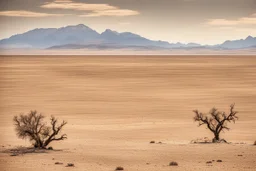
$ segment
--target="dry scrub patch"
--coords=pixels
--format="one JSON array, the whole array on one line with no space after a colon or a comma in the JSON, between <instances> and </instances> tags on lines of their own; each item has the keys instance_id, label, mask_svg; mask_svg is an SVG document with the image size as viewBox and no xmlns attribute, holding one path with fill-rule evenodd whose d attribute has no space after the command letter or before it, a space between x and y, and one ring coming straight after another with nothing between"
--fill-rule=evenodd
<instances>
[{"instance_id":1,"label":"dry scrub patch","mask_svg":"<svg viewBox=\"0 0 256 171\"><path fill-rule=\"evenodd\" d=\"M10 156L16 156L28 154L37 153L47 153L51 151L63 151L61 150L52 150L40 148L28 147L21 147L23 146L18 147L9 149L6 149L0 152L10 154Z\"/></svg>"}]
</instances>

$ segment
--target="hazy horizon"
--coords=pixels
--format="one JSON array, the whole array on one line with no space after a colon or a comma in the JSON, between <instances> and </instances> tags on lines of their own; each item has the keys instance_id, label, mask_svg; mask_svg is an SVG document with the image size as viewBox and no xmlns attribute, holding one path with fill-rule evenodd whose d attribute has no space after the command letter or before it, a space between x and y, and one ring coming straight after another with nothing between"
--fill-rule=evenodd
<instances>
[{"instance_id":1,"label":"hazy horizon","mask_svg":"<svg viewBox=\"0 0 256 171\"><path fill-rule=\"evenodd\" d=\"M25 3L17 0L5 0L0 2L0 39L2 39L37 28L57 28L72 25L83 24L95 30L100 33L107 29L123 32L129 31L147 38L154 40L161 40L173 43L179 42L186 43L191 42L210 45L223 43L226 40L243 39L250 35L255 37L256 33L256 0L218 0L214 1L204 0L175 0L171 1L161 0L157 1L149 0L142 0L138 1L132 0L128 1L112 0L38 0L29 0Z\"/></svg>"}]
</instances>

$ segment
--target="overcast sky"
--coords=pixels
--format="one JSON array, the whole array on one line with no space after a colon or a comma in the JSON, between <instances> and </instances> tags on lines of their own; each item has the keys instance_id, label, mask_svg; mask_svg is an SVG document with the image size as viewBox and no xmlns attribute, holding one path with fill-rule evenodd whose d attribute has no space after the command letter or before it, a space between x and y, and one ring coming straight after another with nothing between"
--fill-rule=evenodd
<instances>
[{"instance_id":1,"label":"overcast sky","mask_svg":"<svg viewBox=\"0 0 256 171\"><path fill-rule=\"evenodd\" d=\"M0 39L9 37L14 34L22 33L35 28L55 28L69 25L84 24L99 32L103 32L107 28L120 32L129 31L154 40L165 40L172 43L177 42L182 42L184 43L193 42L205 44L214 44L221 43L226 40L240 39L251 35L256 37L256 0L0 0Z\"/></svg>"}]
</instances>

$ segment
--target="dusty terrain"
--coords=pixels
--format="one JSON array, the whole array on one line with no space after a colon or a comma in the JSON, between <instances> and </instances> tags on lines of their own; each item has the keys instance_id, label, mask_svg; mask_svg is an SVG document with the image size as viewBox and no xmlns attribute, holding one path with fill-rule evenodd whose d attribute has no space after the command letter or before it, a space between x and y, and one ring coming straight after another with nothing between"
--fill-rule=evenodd
<instances>
[{"instance_id":1,"label":"dusty terrain","mask_svg":"<svg viewBox=\"0 0 256 171\"><path fill-rule=\"evenodd\" d=\"M256 138L256 56L64 56L0 56L0 151L0 170L61 170L112 171L118 166L123 166L125 170L130 171L204 170L256 170L256 146L252 145ZM68 121L68 125L64 128L64 132L68 134L68 139L51 145L58 151L49 151L45 153L33 153L17 156L11 156L3 151L20 146L30 146L28 140L21 140L16 137L12 120L13 116L21 113L25 113L35 109L47 116L53 115ZM204 127L197 127L197 123L193 122L193 114L192 110L197 109L207 113L211 107L216 107L221 110L228 111L230 103L236 103L236 108L239 112L239 121L235 124L230 124L231 130L220 135L232 144L191 144L190 140L207 137L212 138L210 132ZM179 166L167 166L172 161L178 162ZM66 163L74 163L75 167L71 168L65 167ZM150 144L151 139L163 144ZM63 165L55 165L54 162L63 162ZM211 160L216 160L209 164L205 163ZM219 158L223 162L216 162Z\"/></svg>"}]
</instances>

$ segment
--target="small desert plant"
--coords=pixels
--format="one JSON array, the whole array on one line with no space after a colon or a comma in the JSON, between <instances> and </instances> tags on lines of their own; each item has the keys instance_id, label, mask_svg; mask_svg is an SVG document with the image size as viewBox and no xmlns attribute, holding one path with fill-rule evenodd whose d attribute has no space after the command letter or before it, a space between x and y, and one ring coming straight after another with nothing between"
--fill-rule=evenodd
<instances>
[{"instance_id":1,"label":"small desert plant","mask_svg":"<svg viewBox=\"0 0 256 171\"><path fill-rule=\"evenodd\" d=\"M255 140L254 145L256 145L256 141Z\"/></svg>"},{"instance_id":2,"label":"small desert plant","mask_svg":"<svg viewBox=\"0 0 256 171\"><path fill-rule=\"evenodd\" d=\"M120 166L118 166L118 168L117 166L115 170L124 170L124 168Z\"/></svg>"},{"instance_id":3,"label":"small desert plant","mask_svg":"<svg viewBox=\"0 0 256 171\"><path fill-rule=\"evenodd\" d=\"M209 130L214 134L213 142L220 142L222 141L227 142L224 140L220 140L220 135L221 131L228 130L231 128L227 127L227 122L231 122L231 121L235 123L235 121L239 118L235 115L239 112L235 111L234 110L234 104L231 105L230 106L230 110L228 114L224 113L226 112L221 112L216 109L217 108L212 108L209 113L210 114L204 114L196 110L192 111L195 113L194 121L199 122L199 126L204 125L206 125Z\"/></svg>"},{"instance_id":4,"label":"small desert plant","mask_svg":"<svg viewBox=\"0 0 256 171\"><path fill-rule=\"evenodd\" d=\"M57 125L58 120L53 116L51 117L50 122L51 126L47 126L45 122L43 122L44 117L45 118L42 114L38 114L37 111L32 111L26 115L22 114L18 115L20 116L15 116L13 119L15 126L16 133L19 138L24 139L28 138L31 141L35 148L45 148L53 141L58 141L63 140L67 138L66 134L62 134L59 138L57 136L61 131L63 127L68 123L64 121L59 125ZM51 147L48 149L52 149Z\"/></svg>"},{"instance_id":5,"label":"small desert plant","mask_svg":"<svg viewBox=\"0 0 256 171\"><path fill-rule=\"evenodd\" d=\"M217 160L217 162L222 162L222 160Z\"/></svg>"},{"instance_id":6,"label":"small desert plant","mask_svg":"<svg viewBox=\"0 0 256 171\"><path fill-rule=\"evenodd\" d=\"M178 166L178 163L174 161L173 161L169 163L169 166Z\"/></svg>"},{"instance_id":7,"label":"small desert plant","mask_svg":"<svg viewBox=\"0 0 256 171\"><path fill-rule=\"evenodd\" d=\"M151 144L154 144L156 142L154 141L150 141Z\"/></svg>"}]
</instances>

